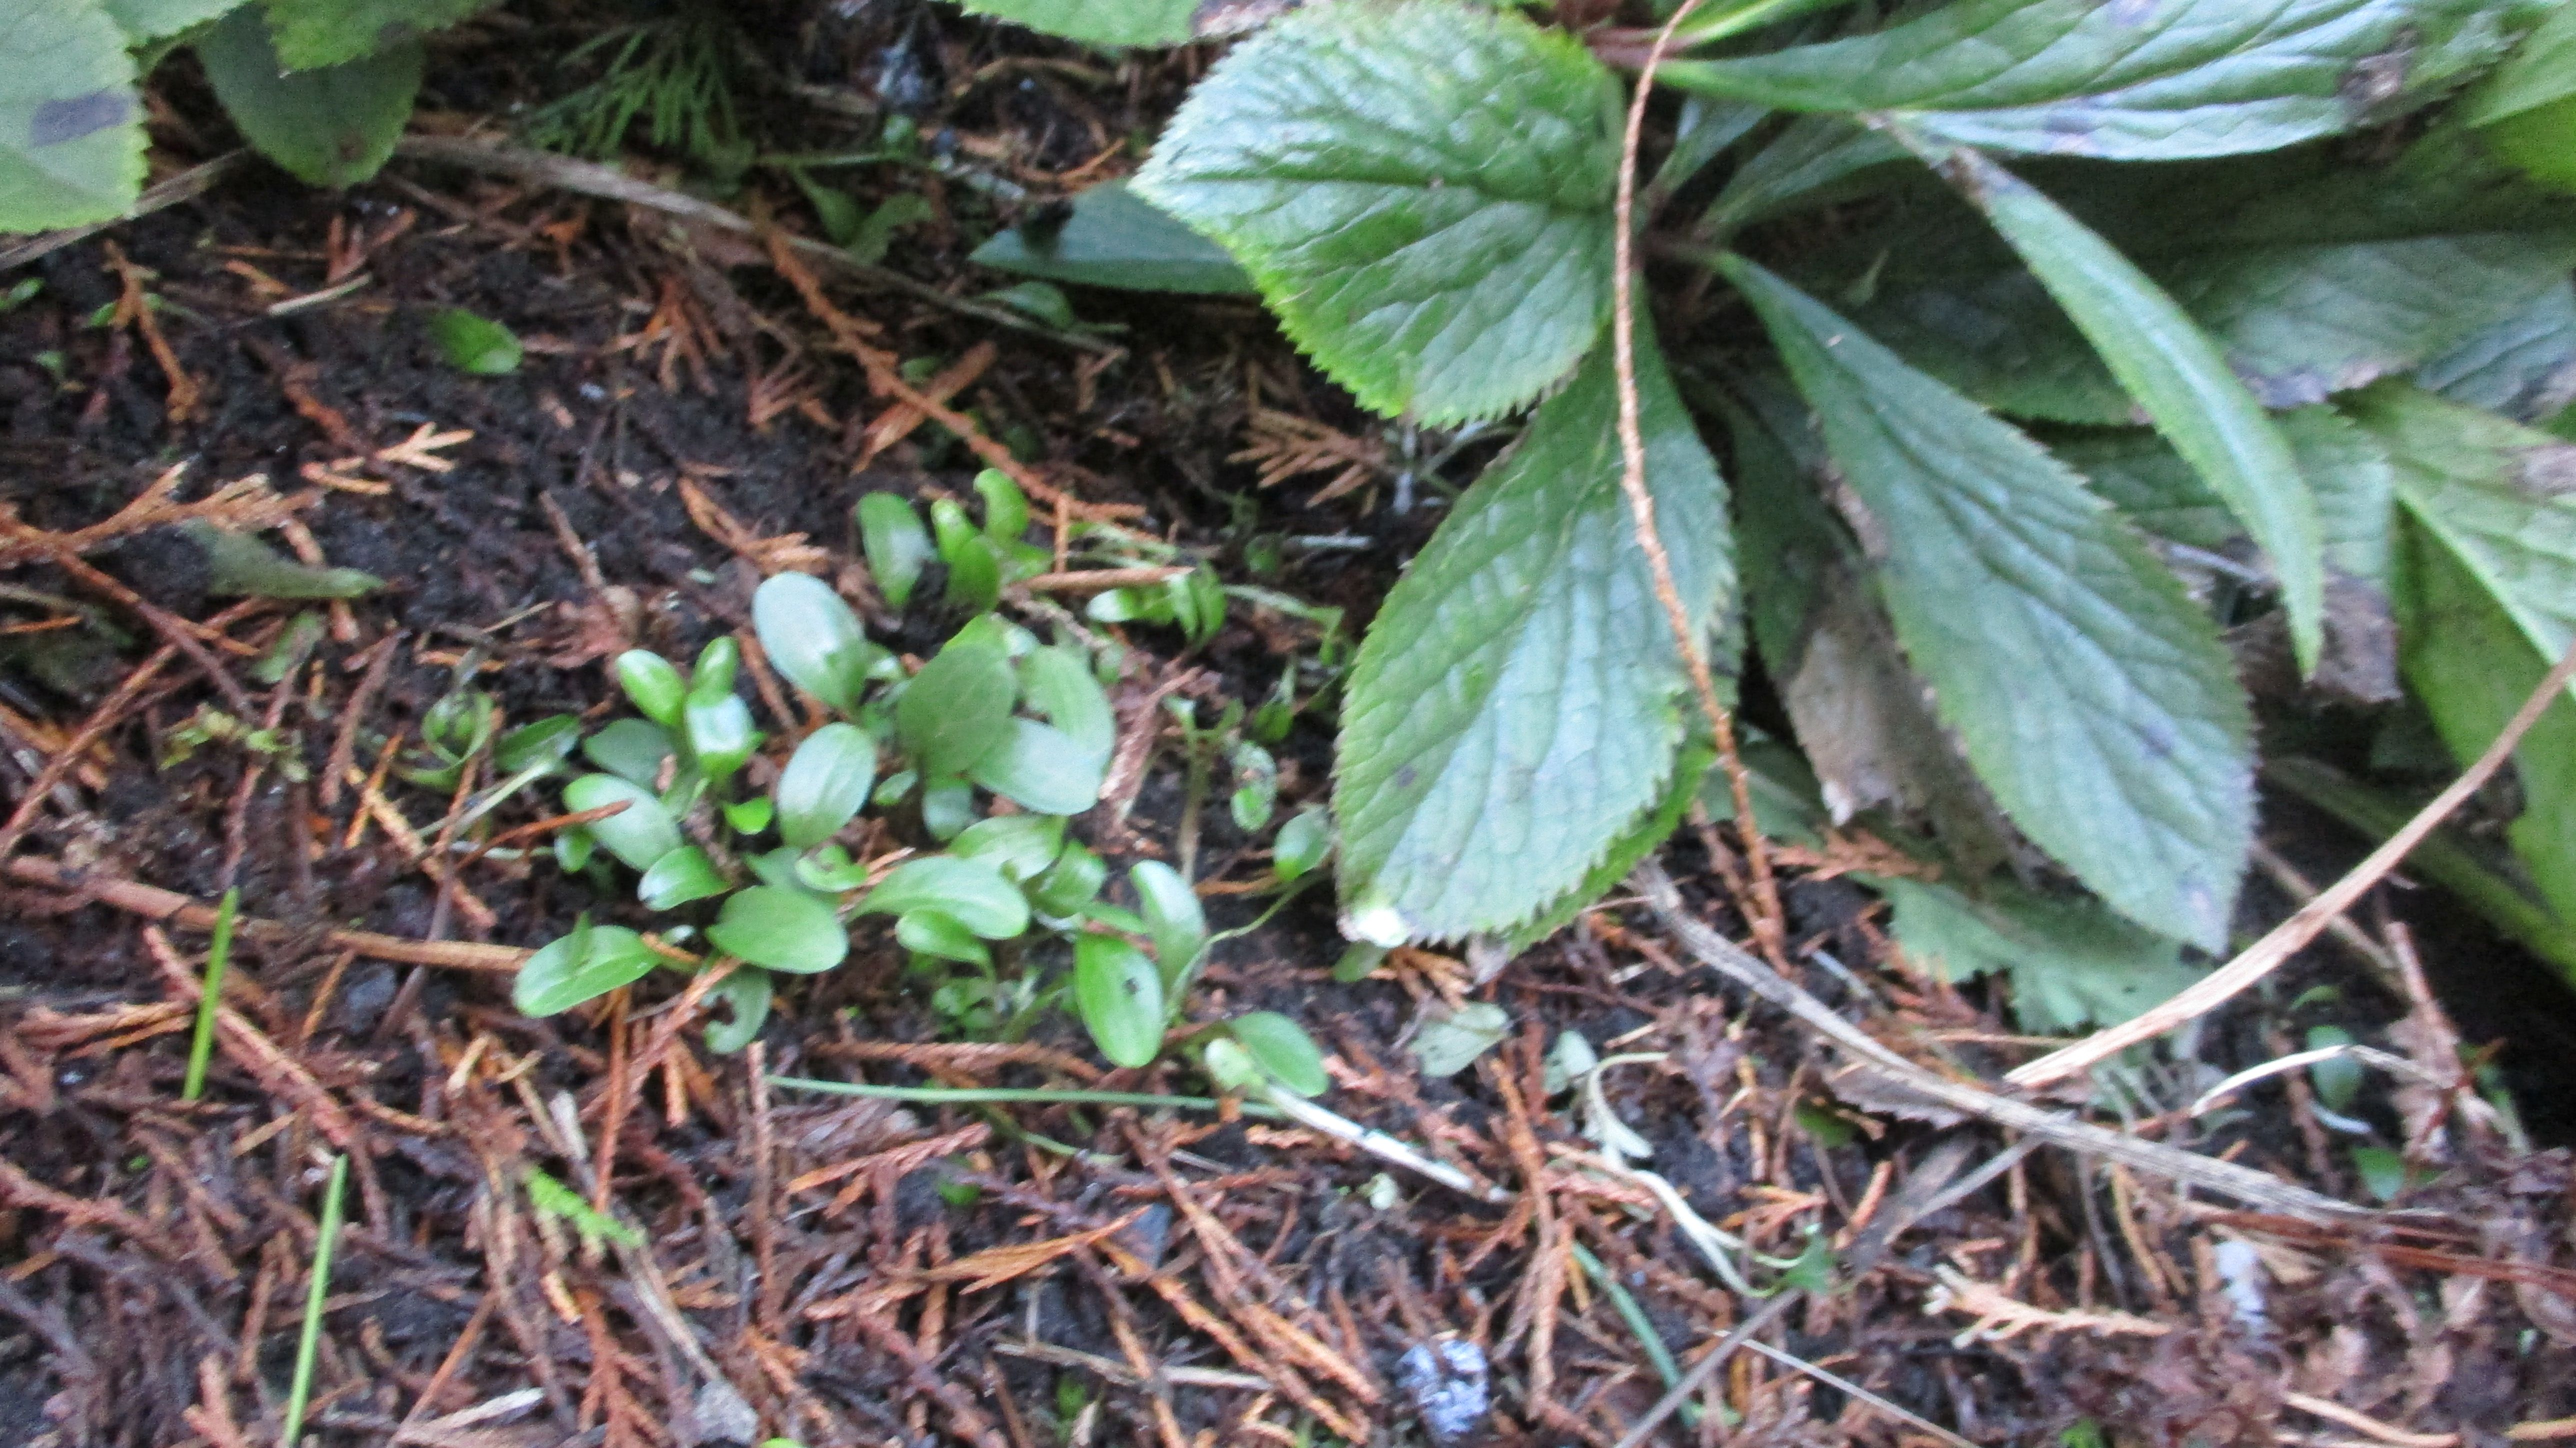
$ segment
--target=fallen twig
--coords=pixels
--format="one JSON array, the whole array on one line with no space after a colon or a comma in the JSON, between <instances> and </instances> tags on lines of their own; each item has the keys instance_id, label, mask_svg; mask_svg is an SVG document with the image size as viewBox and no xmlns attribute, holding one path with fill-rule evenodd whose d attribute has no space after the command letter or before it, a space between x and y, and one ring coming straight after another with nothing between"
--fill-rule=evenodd
<instances>
[{"instance_id":1,"label":"fallen twig","mask_svg":"<svg viewBox=\"0 0 2576 1448\"><path fill-rule=\"evenodd\" d=\"M2336 883L2224 966L2167 1001L2132 1020L2103 1030L2007 1073L2006 1080L2027 1089L2063 1079L2203 1015L2264 977L2313 940L2329 921L2339 917L2492 776L2576 673L2576 642L2572 644L2473 766L2419 811L2412 820Z\"/></svg>"},{"instance_id":2,"label":"fallen twig","mask_svg":"<svg viewBox=\"0 0 2576 1448\"><path fill-rule=\"evenodd\" d=\"M1874 1102L1886 1101L1894 1108L1974 1117L2073 1151L2098 1156L2309 1222L2348 1222L2371 1219L2377 1214L2243 1166L2149 1141L1937 1075L1890 1049L1730 942L1685 910L1672 880L1652 861L1637 867L1628 880L1690 955L1827 1036L1853 1063L1838 1085L1866 1090Z\"/></svg>"},{"instance_id":3,"label":"fallen twig","mask_svg":"<svg viewBox=\"0 0 2576 1448\"><path fill-rule=\"evenodd\" d=\"M203 194L246 159L247 151L235 150L194 166L146 189L122 215L107 220L36 234L0 249L0 271L20 266L131 220L142 217Z\"/></svg>"},{"instance_id":4,"label":"fallen twig","mask_svg":"<svg viewBox=\"0 0 2576 1448\"><path fill-rule=\"evenodd\" d=\"M196 930L211 930L216 910L185 895L135 882L75 869L50 859L29 857L6 860L0 873L26 884L73 893L151 921ZM319 931L319 943L381 961L468 970L515 972L532 952L522 948L461 942L426 942L362 931L338 930ZM283 923L255 917L241 917L235 926L238 938L264 942L282 942L311 937Z\"/></svg>"},{"instance_id":5,"label":"fallen twig","mask_svg":"<svg viewBox=\"0 0 2576 1448\"><path fill-rule=\"evenodd\" d=\"M616 168L556 154L451 136L411 135L397 143L396 156L494 174L651 209L733 233L752 236L759 229L750 218L710 202L634 178ZM1061 331L1013 309L953 296L903 273L858 261L844 249L808 238L788 237L783 242L801 255L833 265L867 283L901 292L934 306L1091 353L1116 355L1124 350L1097 338Z\"/></svg>"}]
</instances>

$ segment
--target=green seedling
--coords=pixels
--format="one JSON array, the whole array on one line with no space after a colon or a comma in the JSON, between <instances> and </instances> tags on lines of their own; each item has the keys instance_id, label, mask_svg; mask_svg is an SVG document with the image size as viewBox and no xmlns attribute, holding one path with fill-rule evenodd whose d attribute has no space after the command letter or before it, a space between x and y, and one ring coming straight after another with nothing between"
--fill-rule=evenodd
<instances>
[{"instance_id":1,"label":"green seedling","mask_svg":"<svg viewBox=\"0 0 2576 1448\"><path fill-rule=\"evenodd\" d=\"M201 1097L213 1046L223 983L234 932L240 891L229 888L219 901L207 955L181 1095L183 1101L196 1101Z\"/></svg>"},{"instance_id":2,"label":"green seedling","mask_svg":"<svg viewBox=\"0 0 2576 1448\"><path fill-rule=\"evenodd\" d=\"M299 1445L304 1417L311 1398L311 1388L334 1253L341 1225L348 1158L335 1154L332 1159L308 1277L309 1281L285 1411L281 1444Z\"/></svg>"}]
</instances>

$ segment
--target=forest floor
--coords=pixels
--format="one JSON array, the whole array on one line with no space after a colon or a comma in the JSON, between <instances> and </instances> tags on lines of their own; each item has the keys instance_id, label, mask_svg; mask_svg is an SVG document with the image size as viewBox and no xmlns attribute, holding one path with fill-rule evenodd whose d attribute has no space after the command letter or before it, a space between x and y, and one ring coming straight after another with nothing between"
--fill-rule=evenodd
<instances>
[{"instance_id":1,"label":"forest floor","mask_svg":"<svg viewBox=\"0 0 2576 1448\"><path fill-rule=\"evenodd\" d=\"M1837 1098L1839 1060L1810 1024L1759 1002L1645 902L1624 894L1479 986L1463 960L1406 950L1350 984L1322 890L1218 948L1194 1014L1260 1006L1298 1018L1331 1056L1328 1107L1464 1173L1466 1193L1307 1127L1237 1110L847 1100L773 1085L772 1077L1200 1095L1184 1066L1106 1072L1070 1018L1012 1046L945 1039L886 934L860 929L848 964L789 991L749 1050L709 1055L675 984L546 1021L512 1011L508 970L587 911L628 919L540 847L552 790L530 790L460 836L459 803L390 769L433 704L469 674L514 721L613 710L607 659L639 644L679 659L748 624L751 588L781 565L835 578L890 644L925 653L939 638L871 597L850 517L864 491L959 497L977 463L955 438L877 396L811 301L822 295L1062 488L1253 582L1252 537L1296 539L1256 580L1296 610L1242 601L1212 639L1130 625L1117 714L1146 771L1074 829L1110 860L1184 863L1221 928L1255 919L1259 852L1193 777L1163 697L1261 703L1284 671L1348 640L1470 471L1454 460L1396 507L1405 440L1356 414L1245 301L1073 295L1089 331L1001 325L970 299L1010 282L962 259L997 223L1122 169L1186 81L1190 57L1101 60L908 4L799 29L770 72L764 123L808 151L867 150L900 90L939 162L844 167L835 184L930 202L888 257L910 288L827 266L798 284L759 237L549 182L409 157L345 195L308 191L251 160L219 165L204 193L33 256L1 248L0 353L0 869L0 1445L274 1444L303 1332L319 1324L308 1430L324 1445L1008 1444L1615 1443L1732 1327L1763 1319L1654 1442L2303 1443L2419 1448L2576 1438L2568 1039L2496 983L2504 950L2399 888L2153 1062L2122 1071L2132 1159ZM2053 1043L2014 1034L1993 992L1928 979L1891 958L1870 898L1826 863L1784 867L1791 981L1892 1049L1959 1082L1987 1081ZM2376 1200L2304 1073L2275 1074L2196 1114L2207 1084L2289 1052L2322 1023L2416 1063L2350 1109L2407 1157L2395 1215L2316 1206ZM443 40L418 134L451 136L563 83L544 68L598 23L508 14ZM329 606L222 596L184 521L227 521L388 587ZM181 1097L213 900L237 887L244 919L203 1099ZM1426 1006L1500 1005L1508 1033L1454 1078L1423 1074L1410 1047ZM527 352L509 376L460 374L426 331L450 305L507 323ZM1693 916L1742 941L1717 832L1686 832L1667 854ZM179 69L158 118L165 174L223 156L226 132ZM1278 751L1283 812L1326 797L1330 723L1304 717ZM607 1199L641 1234L617 1244L529 1194L532 1170ZM2300 1193L2249 1204L2168 1171L2183 1154L2251 1167ZM347 1213L318 1312L307 1312L328 1160L349 1162ZM2266 837L2324 879L2361 847L2287 811ZM2496 1040L2523 1119L2499 1121L2457 1062ZM1566 1032L1629 1062L1566 1094L1547 1075ZM759 172L725 207L814 230L795 189ZM2296 902L2261 884L2239 924L2259 934ZM1655 1179L1603 1158L1624 1124ZM2410 919L2450 1010L2408 966ZM1741 1240L1710 1260L1699 1223ZM1316 466L1257 487L1273 459ZM803 727L771 694L764 727Z\"/></svg>"}]
</instances>

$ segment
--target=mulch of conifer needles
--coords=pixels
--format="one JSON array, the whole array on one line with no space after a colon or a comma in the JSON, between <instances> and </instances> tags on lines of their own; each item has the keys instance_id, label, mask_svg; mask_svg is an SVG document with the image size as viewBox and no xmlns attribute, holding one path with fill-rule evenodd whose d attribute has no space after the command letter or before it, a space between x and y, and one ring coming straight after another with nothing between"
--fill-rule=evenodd
<instances>
[{"instance_id":1,"label":"mulch of conifer needles","mask_svg":"<svg viewBox=\"0 0 2576 1448\"><path fill-rule=\"evenodd\" d=\"M1070 1018L1011 1045L943 1039L887 932L859 928L849 963L794 988L746 1051L708 1053L699 992L671 973L548 1021L511 1010L508 971L585 911L626 918L545 854L553 794L531 789L480 822L395 769L433 702L470 676L515 720L616 711L605 660L639 644L678 658L748 624L751 588L780 568L822 574L909 652L939 641L874 603L849 522L861 491L959 496L989 440L946 437L851 354L856 343L941 362L921 387L1021 436L1030 477L1233 566L1231 494L1256 491L1274 530L1325 539L1264 586L1363 618L1430 523L1389 503L1395 460L1247 305L1080 300L1113 336L1004 325L975 308L941 177L909 291L798 262L807 252L545 178L436 164L432 145L349 195L318 195L241 163L200 196L24 263L43 288L0 315L0 795L0 1443L241 1447L278 1443L309 1339L305 1435L326 1445L1203 1444L2265 1442L2428 1448L2576 1439L2576 1266L2568 1153L2536 1149L2481 1095L2402 930L2371 911L2115 1084L2037 1135L1887 1084L1903 1071L1979 1090L2054 1043L2013 1035L1998 999L1904 971L1832 852L1784 865L1785 974L1708 940L1753 938L1724 883L1740 865L1723 824L1686 832L1665 859L1679 897L1622 894L1483 984L1465 960L1407 949L1350 985L1321 890L1217 951L1194 1016L1258 1006L1296 1016L1329 1053L1327 1108L1440 1162L1465 1189L1278 1114L1212 1100L1190 1063L1106 1070ZM1187 860L1220 927L1252 921L1260 859L1217 801L1193 801L1165 697L1259 701L1317 626L1248 606L1202 646L1137 625L1114 696L1135 785L1073 826L1112 862ZM311 563L367 569L389 587L326 605L214 596L189 522L256 532ZM968 103L958 157L1041 198L1102 175L1092 131ZM2339 1113L2298 1068L2202 1093L2297 1048L2282 1003L2321 983L2380 1065ZM1509 1033L1456 1077L1425 1076L1409 1039L1425 1008L1499 1004ZM777 1078L1176 1096L1182 1107L821 1096ZM469 378L441 362L424 319L451 304L506 322L527 347L517 373ZM203 1093L183 1095L216 897L241 896ZM2403 1147L2394 1209L2381 1210L2341 1136L2357 1113ZM1280 754L1285 807L1324 798L1330 729L1303 721ZM754 704L779 739L809 723L772 685ZM347 1165L327 1277L316 1278L335 1157ZM1075 117L1094 94L1035 66L1032 76ZM2296 903L2257 889L2246 908L2257 934ZM997 59L950 38L970 90ZM1567 1081L1569 1032L1606 1065ZM217 152L174 132L179 165Z\"/></svg>"}]
</instances>

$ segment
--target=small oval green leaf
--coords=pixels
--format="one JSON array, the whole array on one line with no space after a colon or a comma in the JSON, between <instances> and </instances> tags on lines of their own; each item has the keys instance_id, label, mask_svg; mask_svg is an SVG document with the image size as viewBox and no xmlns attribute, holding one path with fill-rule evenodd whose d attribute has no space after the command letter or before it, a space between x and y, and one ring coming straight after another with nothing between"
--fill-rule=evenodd
<instances>
[{"instance_id":1,"label":"small oval green leaf","mask_svg":"<svg viewBox=\"0 0 2576 1448\"><path fill-rule=\"evenodd\" d=\"M860 903L860 913L902 915L924 908L950 915L985 939L1010 939L1025 931L1029 921L1029 903L990 860L934 856L904 863L888 874Z\"/></svg>"},{"instance_id":2,"label":"small oval green leaf","mask_svg":"<svg viewBox=\"0 0 2576 1448\"><path fill-rule=\"evenodd\" d=\"M469 374L490 376L511 374L518 370L524 356L521 342L506 325L459 308L448 306L430 318L429 332L446 363Z\"/></svg>"},{"instance_id":3,"label":"small oval green leaf","mask_svg":"<svg viewBox=\"0 0 2576 1448\"><path fill-rule=\"evenodd\" d=\"M844 722L822 725L799 746L781 772L776 787L777 817L783 841L792 848L807 849L830 839L855 816L866 803L875 781L877 743L867 732Z\"/></svg>"},{"instance_id":4,"label":"small oval green leaf","mask_svg":"<svg viewBox=\"0 0 2576 1448\"><path fill-rule=\"evenodd\" d=\"M709 1020L703 1037L710 1052L727 1056L746 1047L757 1034L770 1012L774 984L766 971L742 966L716 985L711 995L731 1008L730 1020Z\"/></svg>"},{"instance_id":5,"label":"small oval green leaf","mask_svg":"<svg viewBox=\"0 0 2576 1448\"><path fill-rule=\"evenodd\" d=\"M541 948L522 965L513 982L513 1003L521 1013L534 1018L563 1012L640 979L652 969L658 958L634 931L615 926L590 926L586 922L572 933Z\"/></svg>"},{"instance_id":6,"label":"small oval green leaf","mask_svg":"<svg viewBox=\"0 0 2576 1448\"><path fill-rule=\"evenodd\" d=\"M648 650L636 649L619 655L614 666L620 685L637 708L650 719L667 727L677 725L688 696L688 685L674 665L661 656Z\"/></svg>"},{"instance_id":7,"label":"small oval green leaf","mask_svg":"<svg viewBox=\"0 0 2576 1448\"><path fill-rule=\"evenodd\" d=\"M959 857L988 859L1010 880L1023 883L1042 877L1064 849L1064 820L1057 815L1023 814L991 817L966 828L950 845L950 853Z\"/></svg>"},{"instance_id":8,"label":"small oval green leaf","mask_svg":"<svg viewBox=\"0 0 2576 1448\"><path fill-rule=\"evenodd\" d=\"M648 789L655 787L665 763L676 753L670 734L660 726L644 719L617 719L582 741L582 754L600 769Z\"/></svg>"},{"instance_id":9,"label":"small oval green leaf","mask_svg":"<svg viewBox=\"0 0 2576 1448\"><path fill-rule=\"evenodd\" d=\"M1263 1011L1247 1013L1230 1022L1227 1028L1273 1082L1300 1096L1313 1097L1329 1090L1332 1082L1324 1066L1322 1053L1302 1026L1283 1014Z\"/></svg>"},{"instance_id":10,"label":"small oval green leaf","mask_svg":"<svg viewBox=\"0 0 2576 1448\"><path fill-rule=\"evenodd\" d=\"M1148 859L1132 867L1130 875L1157 959L1162 963L1165 981L1176 983L1192 968L1209 935L1202 905L1187 881L1172 866Z\"/></svg>"},{"instance_id":11,"label":"small oval green leaf","mask_svg":"<svg viewBox=\"0 0 2576 1448\"><path fill-rule=\"evenodd\" d=\"M842 715L856 712L867 675L884 651L867 639L855 612L822 580L803 573L784 573L766 580L753 595L754 631L773 666L793 684Z\"/></svg>"},{"instance_id":12,"label":"small oval green leaf","mask_svg":"<svg viewBox=\"0 0 2576 1448\"><path fill-rule=\"evenodd\" d=\"M708 699L693 694L683 713L683 725L691 753L705 777L719 783L731 777L756 751L764 736L755 728L747 704L737 695L727 693Z\"/></svg>"},{"instance_id":13,"label":"small oval green leaf","mask_svg":"<svg viewBox=\"0 0 2576 1448\"><path fill-rule=\"evenodd\" d=\"M936 909L922 908L907 912L898 918L896 928L897 941L911 951L988 968L992 960L990 949L968 926L954 916Z\"/></svg>"},{"instance_id":14,"label":"small oval green leaf","mask_svg":"<svg viewBox=\"0 0 2576 1448\"><path fill-rule=\"evenodd\" d=\"M808 974L828 970L845 959L848 945L847 933L832 908L807 893L764 885L742 890L727 900L718 921L706 931L709 940L716 948L752 964L786 972Z\"/></svg>"},{"instance_id":15,"label":"small oval green leaf","mask_svg":"<svg viewBox=\"0 0 2576 1448\"><path fill-rule=\"evenodd\" d=\"M722 893L730 887L703 850L695 846L682 846L661 856L644 874L638 886L638 897L649 909L665 910Z\"/></svg>"},{"instance_id":16,"label":"small oval green leaf","mask_svg":"<svg viewBox=\"0 0 2576 1448\"><path fill-rule=\"evenodd\" d=\"M1078 843L1068 843L1055 863L1036 879L1030 890L1030 902L1048 917L1058 920L1070 920L1093 902L1107 879L1107 865L1098 854Z\"/></svg>"},{"instance_id":17,"label":"small oval green leaf","mask_svg":"<svg viewBox=\"0 0 2576 1448\"><path fill-rule=\"evenodd\" d=\"M987 468L978 473L972 484L985 503L984 533L991 539L1002 542L1013 542L1020 539L1029 525L1030 511L1026 495L1008 475L997 469Z\"/></svg>"},{"instance_id":18,"label":"small oval green leaf","mask_svg":"<svg viewBox=\"0 0 2576 1448\"><path fill-rule=\"evenodd\" d=\"M910 682L895 705L896 731L906 751L929 777L963 775L1004 744L1009 733L1018 684L1005 654L996 646L954 643L931 659Z\"/></svg>"},{"instance_id":19,"label":"small oval green leaf","mask_svg":"<svg viewBox=\"0 0 2576 1448\"><path fill-rule=\"evenodd\" d=\"M937 554L930 535L912 503L896 494L878 492L863 496L855 510L864 554L878 590L889 606L899 610L905 607L928 563Z\"/></svg>"},{"instance_id":20,"label":"small oval green leaf","mask_svg":"<svg viewBox=\"0 0 2576 1448\"><path fill-rule=\"evenodd\" d=\"M1104 1057L1124 1068L1150 1065L1159 1053L1165 1020L1163 982L1154 961L1128 942L1110 935L1086 933L1076 942L1075 995L1081 1018Z\"/></svg>"},{"instance_id":21,"label":"small oval green leaf","mask_svg":"<svg viewBox=\"0 0 2576 1448\"><path fill-rule=\"evenodd\" d=\"M1276 877L1284 883L1296 880L1312 870L1328 856L1332 847L1330 814L1321 806L1313 806L1301 811L1281 826L1273 844L1273 867Z\"/></svg>"},{"instance_id":22,"label":"small oval green leaf","mask_svg":"<svg viewBox=\"0 0 2576 1448\"><path fill-rule=\"evenodd\" d=\"M1108 760L1083 749L1059 729L1024 718L1011 718L1004 741L968 772L975 783L1046 815L1069 816L1088 810L1098 801Z\"/></svg>"},{"instance_id":23,"label":"small oval green leaf","mask_svg":"<svg viewBox=\"0 0 2576 1448\"><path fill-rule=\"evenodd\" d=\"M599 844L633 869L648 870L664 856L684 845L678 825L656 795L631 781L604 773L578 777L565 787L564 798L568 811L578 813L620 803L627 806L618 813L589 822L586 827Z\"/></svg>"}]
</instances>

